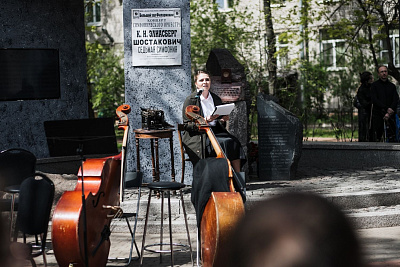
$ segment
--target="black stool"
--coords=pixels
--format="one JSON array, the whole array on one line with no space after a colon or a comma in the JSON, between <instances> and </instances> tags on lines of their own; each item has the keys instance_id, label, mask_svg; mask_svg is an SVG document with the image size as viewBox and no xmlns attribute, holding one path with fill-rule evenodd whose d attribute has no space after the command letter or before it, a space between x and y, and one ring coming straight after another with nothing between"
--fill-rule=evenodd
<instances>
[{"instance_id":1,"label":"black stool","mask_svg":"<svg viewBox=\"0 0 400 267\"><path fill-rule=\"evenodd\" d=\"M140 266L142 266L144 253L144 250L156 253L160 253L160 263L161 261L162 253L171 253L171 266L175 265L174 264L173 252L183 251L187 251L188 248L190 252L191 261L193 266L193 261L192 248L190 238L189 231L184 203L183 194L181 189L185 187L185 184L176 182L165 182L153 182L148 184L149 191L149 195L147 208L144 229L142 242L141 257ZM175 191L179 189L182 207L186 228L187 233L188 245L181 244L177 243L173 243L172 238L172 225L171 212L170 191ZM161 222L160 243L156 244L145 245L145 241L151 198L153 190L161 193ZM170 237L169 243L163 243L163 229L164 207L164 193L167 193L168 204L169 222L169 231ZM163 250L163 245L169 245L169 250ZM155 246L160 246L160 250L154 249L149 248ZM174 248L174 246L178 247L180 248Z\"/></svg>"}]
</instances>

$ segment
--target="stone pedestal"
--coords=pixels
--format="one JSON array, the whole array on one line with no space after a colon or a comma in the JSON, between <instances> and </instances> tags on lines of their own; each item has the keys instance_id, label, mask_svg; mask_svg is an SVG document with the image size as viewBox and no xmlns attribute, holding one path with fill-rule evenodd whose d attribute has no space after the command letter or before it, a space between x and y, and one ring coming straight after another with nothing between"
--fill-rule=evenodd
<instances>
[{"instance_id":1,"label":"stone pedestal","mask_svg":"<svg viewBox=\"0 0 400 267\"><path fill-rule=\"evenodd\" d=\"M129 115L130 131L127 154L127 172L136 170L136 161L133 129L141 128L140 108L147 108L163 110L166 122L176 127L177 123L182 123L182 106L185 99L191 92L191 69L190 46L190 11L189 0L164 0L159 1L145 0L141 1L123 1L124 26L125 92L125 101L133 108ZM161 180L169 180L171 167L170 160L170 151L169 142L159 141ZM150 147L150 142L142 142L141 147L141 163L144 182L150 182L152 178ZM173 148L177 167L181 166L179 145L177 133L174 133L174 141ZM180 61L162 60L166 57L171 57L175 52L169 45L181 48L175 51L180 54ZM174 23L170 22L165 10L177 10L174 14ZM156 56L160 56L159 64L153 60ZM188 179L184 182L190 184L192 180ZM140 60L139 65L137 61L138 52ZM148 63L144 60L147 56L149 59ZM178 20L175 16L180 16L180 23ZM180 29L180 35L176 30ZM179 175L176 180L180 180Z\"/></svg>"}]
</instances>

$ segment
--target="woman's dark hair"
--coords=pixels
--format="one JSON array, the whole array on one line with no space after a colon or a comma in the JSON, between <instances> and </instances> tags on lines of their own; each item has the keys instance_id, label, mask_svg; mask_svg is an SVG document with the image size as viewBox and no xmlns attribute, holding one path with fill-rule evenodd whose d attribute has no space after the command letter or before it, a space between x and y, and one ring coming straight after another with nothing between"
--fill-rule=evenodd
<instances>
[{"instance_id":1,"label":"woman's dark hair","mask_svg":"<svg viewBox=\"0 0 400 267\"><path fill-rule=\"evenodd\" d=\"M365 84L368 83L368 82L370 78L371 75L372 77L372 73L367 71L366 71L362 73L360 73L360 78L361 84Z\"/></svg>"},{"instance_id":2,"label":"woman's dark hair","mask_svg":"<svg viewBox=\"0 0 400 267\"><path fill-rule=\"evenodd\" d=\"M210 73L208 71L204 70L198 70L195 72L194 79L195 83L197 81L197 77L201 74L208 74L206 75L210 76Z\"/></svg>"}]
</instances>

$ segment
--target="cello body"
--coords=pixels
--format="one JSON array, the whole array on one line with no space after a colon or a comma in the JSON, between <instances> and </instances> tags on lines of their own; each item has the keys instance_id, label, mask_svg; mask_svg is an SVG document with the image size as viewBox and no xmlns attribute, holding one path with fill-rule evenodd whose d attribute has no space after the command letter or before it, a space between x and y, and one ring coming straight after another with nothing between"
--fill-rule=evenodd
<instances>
[{"instance_id":1,"label":"cello body","mask_svg":"<svg viewBox=\"0 0 400 267\"><path fill-rule=\"evenodd\" d=\"M227 159L214 134L204 118L199 115L199 107L195 106L188 106L185 111L187 116L197 121L199 130L204 130L209 138L218 158L226 158L228 165L229 186L230 192L212 192L202 215L200 226L201 252L203 267L215 267L222 266L226 256L223 245L231 233L237 222L244 214L244 205L242 195L238 192L236 192L233 182L233 169L228 159Z\"/></svg>"},{"instance_id":2,"label":"cello body","mask_svg":"<svg viewBox=\"0 0 400 267\"><path fill-rule=\"evenodd\" d=\"M220 266L227 257L223 249L223 245L236 223L238 219L242 217L244 213L244 208L243 201L239 193L235 192L212 192L209 200L205 208L201 221L201 249L203 265L205 267Z\"/></svg>"},{"instance_id":3,"label":"cello body","mask_svg":"<svg viewBox=\"0 0 400 267\"><path fill-rule=\"evenodd\" d=\"M115 156L102 158L89 159L83 162L78 172L78 180L74 190L64 192L57 204L53 213L52 220L52 243L55 256L60 267L66 267L70 266L79 267L99 267L106 266L108 260L108 256L111 244L109 238L111 233L110 228L111 221L117 214L121 213L120 204L121 185L123 180L123 170L122 166L124 158L125 147L127 142L128 120L127 115L131 109L129 105L123 105L117 108L116 112L120 119L119 128L124 130L124 137L122 149L120 154Z\"/></svg>"}]
</instances>

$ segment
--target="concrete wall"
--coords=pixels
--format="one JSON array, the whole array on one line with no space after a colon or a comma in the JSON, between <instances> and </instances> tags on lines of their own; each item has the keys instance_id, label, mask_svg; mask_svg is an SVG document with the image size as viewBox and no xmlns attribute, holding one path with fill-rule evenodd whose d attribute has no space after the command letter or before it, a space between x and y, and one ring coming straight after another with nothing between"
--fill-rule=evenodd
<instances>
[{"instance_id":1,"label":"concrete wall","mask_svg":"<svg viewBox=\"0 0 400 267\"><path fill-rule=\"evenodd\" d=\"M18 147L32 151L38 158L49 157L43 122L49 120L59 120L87 118L86 63L84 25L84 11L83 0L59 0L55 1L45 0L40 1L20 0L16 1L10 0L1 0L0 5L0 48L44 48L59 49L61 98L48 100L0 101L0 150Z\"/></svg>"},{"instance_id":2,"label":"concrete wall","mask_svg":"<svg viewBox=\"0 0 400 267\"><path fill-rule=\"evenodd\" d=\"M385 166L398 168L400 160L400 144L392 143L375 143L353 142L334 143L322 142L303 142L302 156L300 157L299 168L341 169L365 169Z\"/></svg>"}]
</instances>

